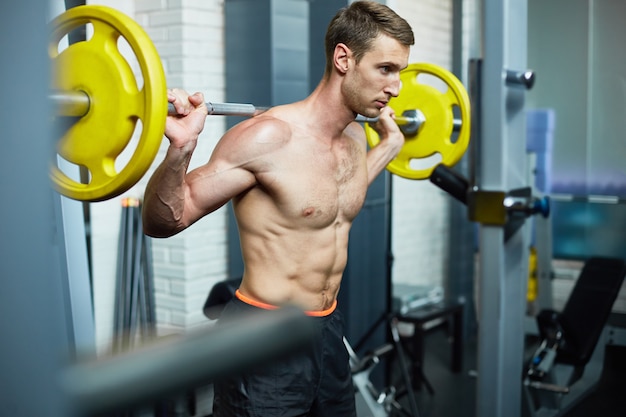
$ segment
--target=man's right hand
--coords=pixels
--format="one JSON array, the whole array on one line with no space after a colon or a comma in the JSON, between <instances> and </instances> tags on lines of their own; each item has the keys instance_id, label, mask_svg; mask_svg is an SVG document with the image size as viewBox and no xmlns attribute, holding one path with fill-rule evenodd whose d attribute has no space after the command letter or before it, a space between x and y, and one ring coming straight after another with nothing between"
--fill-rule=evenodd
<instances>
[{"instance_id":1,"label":"man's right hand","mask_svg":"<svg viewBox=\"0 0 626 417\"><path fill-rule=\"evenodd\" d=\"M198 137L204 126L208 112L202 93L198 92L192 95L180 89L172 89L168 91L168 102L173 104L176 111L177 115L167 117L165 129L165 135L169 139L171 146L184 151L191 152L195 149Z\"/></svg>"}]
</instances>

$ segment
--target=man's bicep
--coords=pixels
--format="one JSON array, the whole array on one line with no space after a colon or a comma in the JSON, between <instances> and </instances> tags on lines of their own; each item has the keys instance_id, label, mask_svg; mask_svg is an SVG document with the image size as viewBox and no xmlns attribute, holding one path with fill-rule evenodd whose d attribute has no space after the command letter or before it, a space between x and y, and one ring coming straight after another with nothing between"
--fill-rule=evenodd
<instances>
[{"instance_id":1,"label":"man's bicep","mask_svg":"<svg viewBox=\"0 0 626 417\"><path fill-rule=\"evenodd\" d=\"M220 208L231 199L247 190L256 184L256 179L253 173L246 169L241 167L211 167L211 165L206 165L190 172L187 179L188 207L186 211L189 214L191 223L199 219L199 218Z\"/></svg>"}]
</instances>

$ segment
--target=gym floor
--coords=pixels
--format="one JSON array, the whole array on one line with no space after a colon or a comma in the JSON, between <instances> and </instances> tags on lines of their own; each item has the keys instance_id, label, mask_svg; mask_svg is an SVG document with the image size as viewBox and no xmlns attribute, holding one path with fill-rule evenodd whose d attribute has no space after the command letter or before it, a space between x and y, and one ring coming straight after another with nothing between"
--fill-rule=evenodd
<instances>
[{"instance_id":1,"label":"gym floor","mask_svg":"<svg viewBox=\"0 0 626 417\"><path fill-rule=\"evenodd\" d=\"M435 392L431 394L423 383L417 388L417 381L413 382L416 387L415 391L419 414L419 417L472 417L475 411L476 379L471 374L476 368L476 359L477 345L475 337L471 336L466 340L464 348L463 369L458 373L452 373L451 368L450 338L447 327L443 325L429 330L425 339L423 373ZM401 404L405 405L407 399L401 398Z\"/></svg>"},{"instance_id":2,"label":"gym floor","mask_svg":"<svg viewBox=\"0 0 626 417\"><path fill-rule=\"evenodd\" d=\"M424 385L415 390L420 417L475 417L476 379L472 375L472 371L476 371L476 361L477 343L474 337L469 337L465 344L463 370L459 374L452 373L450 369L450 341L446 326L439 326L429 331L425 341L425 353L423 369L425 376L434 389L434 394L430 394ZM563 417L587 417L593 415L601 415L605 417L624 417L626 408L626 391L624 390L626 378L626 346L608 346L606 350L604 370L596 391L589 395ZM400 402L404 405L405 401L403 397Z\"/></svg>"}]
</instances>

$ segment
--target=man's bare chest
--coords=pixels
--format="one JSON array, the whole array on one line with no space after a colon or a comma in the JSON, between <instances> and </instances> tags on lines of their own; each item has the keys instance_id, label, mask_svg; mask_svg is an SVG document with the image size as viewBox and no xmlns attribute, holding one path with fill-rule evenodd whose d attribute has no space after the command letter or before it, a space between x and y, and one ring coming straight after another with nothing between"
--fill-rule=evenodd
<instances>
[{"instance_id":1,"label":"man's bare chest","mask_svg":"<svg viewBox=\"0 0 626 417\"><path fill-rule=\"evenodd\" d=\"M272 193L279 208L287 216L312 222L320 226L339 221L351 221L358 213L362 206L367 190L367 171L364 157L353 149L339 149L332 152L318 152L310 150L301 152L293 152L273 163L272 175L265 181L268 192Z\"/></svg>"}]
</instances>

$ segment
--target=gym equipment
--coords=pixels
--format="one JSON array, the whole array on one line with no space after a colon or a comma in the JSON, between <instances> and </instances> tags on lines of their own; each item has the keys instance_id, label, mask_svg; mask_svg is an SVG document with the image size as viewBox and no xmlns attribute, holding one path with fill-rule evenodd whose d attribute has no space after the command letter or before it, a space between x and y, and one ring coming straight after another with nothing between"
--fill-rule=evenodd
<instances>
[{"instance_id":1,"label":"gym equipment","mask_svg":"<svg viewBox=\"0 0 626 417\"><path fill-rule=\"evenodd\" d=\"M404 178L415 179L424 179L429 178L436 164L428 168L413 168L411 164L412 160L430 157L438 153L442 156L441 164L448 166L455 165L463 156L469 144L470 134L470 107L468 94L460 81L450 72L433 64L417 63L408 66L401 74L402 87L399 96L391 99L388 105L398 114L404 115L418 113L425 120L413 134L406 134L406 142L399 154L387 167L389 171ZM436 88L419 81L421 74L429 74L436 77L445 83L448 89L443 93ZM366 135L370 145L375 146L380 140L375 130L369 124L366 128ZM451 140L453 131L455 127L459 129L459 133L455 143ZM461 116L461 120L455 120L453 111L455 107L459 109ZM415 110L415 103L419 103L419 110Z\"/></svg>"},{"instance_id":2,"label":"gym equipment","mask_svg":"<svg viewBox=\"0 0 626 417\"><path fill-rule=\"evenodd\" d=\"M51 90L61 92L55 96L55 100L65 102L64 98L70 96L67 106L63 104L64 113L70 116L82 116L70 127L57 144L57 154L69 162L86 168L90 175L90 184L83 184L70 178L54 164L51 169L51 177L57 190L68 197L79 200L98 201L113 197L127 190L143 176L156 156L163 135L167 110L167 91L164 73L157 51L147 35L137 23L122 13L102 6L74 7L51 21L51 33L48 50L51 60L52 81ZM89 23L93 28L93 35L89 41L74 43L59 53L59 43L70 31ZM127 41L138 61L144 86L139 90L132 69L119 50L118 43L120 36ZM130 142L138 119L142 124L142 132L134 153L126 165L118 172L115 165L117 159ZM80 92L87 95L88 109L84 109L85 99L71 92Z\"/></svg>"},{"instance_id":3,"label":"gym equipment","mask_svg":"<svg viewBox=\"0 0 626 417\"><path fill-rule=\"evenodd\" d=\"M542 309L536 318L541 339L540 344L528 363L524 384L530 415L537 416L561 415L573 406L592 388L599 378L606 339L599 343L626 274L626 261L618 258L592 257L586 261L573 289L562 311L558 312L551 309ZM592 369L587 369L589 362L594 362Z\"/></svg>"},{"instance_id":4,"label":"gym equipment","mask_svg":"<svg viewBox=\"0 0 626 417\"><path fill-rule=\"evenodd\" d=\"M358 412L361 399L367 409L367 413L373 417L405 416L412 417L419 417L419 412L404 357L397 328L397 321L390 321L390 328L392 335L393 343L385 343L364 356L360 358L345 337L343 341L349 355L353 382L357 398L357 412ZM404 381L407 386L402 393L393 385L387 386L381 390L377 389L370 379L371 373L383 358L394 354L400 362ZM398 401L401 395L407 394L410 412Z\"/></svg>"},{"instance_id":5,"label":"gym equipment","mask_svg":"<svg viewBox=\"0 0 626 417\"><path fill-rule=\"evenodd\" d=\"M528 76L504 78L513 71L523 74L527 66L528 6L526 1L510 0L485 0L481 3L479 32L475 38L474 53L470 55L468 83L473 111L472 116L472 159L470 163L470 184L480 192L474 195L486 203L492 191L502 191L505 198L509 190L522 189L527 185L526 179L525 96L530 84L526 82ZM521 227L512 233L508 233L505 220L504 225L489 221L479 223L477 240L480 248L477 259L479 264L477 279L480 284L477 295L480 304L478 308L478 338L476 396L475 416L520 417L522 405L522 378L513 376L523 374L524 325L529 240L528 227ZM493 206L499 212L509 213L507 209L500 209L504 199L494 194L498 203ZM475 214L487 214L478 205ZM518 212L519 217L525 217L525 212Z\"/></svg>"},{"instance_id":6,"label":"gym equipment","mask_svg":"<svg viewBox=\"0 0 626 417\"><path fill-rule=\"evenodd\" d=\"M253 117L262 113L269 109L268 107L258 107L252 104L242 103L216 103L208 102L204 104L208 107L208 115L217 115L236 116ZM405 112L405 114L400 116L396 116L395 121L405 135L413 135L417 133L421 124L425 121L422 113L415 110L411 112ZM356 121L362 123L376 123L379 118L368 118L357 114ZM175 115L177 114L173 104L168 103L168 115ZM78 99L72 98L73 102Z\"/></svg>"},{"instance_id":7,"label":"gym equipment","mask_svg":"<svg viewBox=\"0 0 626 417\"><path fill-rule=\"evenodd\" d=\"M58 156L89 171L89 183L85 184L69 177L53 164L51 176L54 187L60 193L73 199L85 201L100 201L117 196L131 188L146 172L154 159L162 141L168 107L164 74L157 51L147 35L139 25L123 13L104 6L89 5L71 8L51 21L49 52L53 73L50 100L55 107L57 116L72 117L77 119L57 143ZM470 125L469 116L469 100L461 83L448 71L430 64L413 64L402 73L402 85L400 97L391 100L390 105L398 116L396 121L408 139L399 159L388 166L391 172L414 179L425 179L431 174L428 170L415 171L407 168L409 161L438 153L442 154L444 164L451 165L458 162L468 145ZM212 115L254 116L265 110L248 104L226 103L207 103ZM87 24L93 25L93 36L88 41L75 43L59 52L59 44L70 31ZM126 40L139 63L144 85L139 89L130 66L119 51L118 40ZM118 172L116 163L129 144L138 121L141 121L142 131L136 148L127 164ZM440 93L434 88L419 84L415 79L421 73L428 73L440 78L449 88L450 93ZM367 123L366 129L370 146L378 142L369 124L377 120L360 117L356 120ZM453 146L449 138L455 128L460 130L459 138ZM451 107L460 108L461 120L454 120Z\"/></svg>"},{"instance_id":8,"label":"gym equipment","mask_svg":"<svg viewBox=\"0 0 626 417\"><path fill-rule=\"evenodd\" d=\"M212 320L218 319L224 307L234 296L241 283L242 279L240 276L216 283L211 289L203 307L203 314L208 318Z\"/></svg>"},{"instance_id":9,"label":"gym equipment","mask_svg":"<svg viewBox=\"0 0 626 417\"><path fill-rule=\"evenodd\" d=\"M419 417L419 412L415 395L413 380L410 373L411 366L407 361L407 353L404 348L400 337L399 326L400 321L398 316L394 313L382 315L356 344L354 349L344 336L344 344L349 354L353 382L357 397L357 414L362 403L367 409L367 415L374 417L383 417L404 415L411 417ZM393 381L380 390L372 383L370 376L374 368L380 363L382 359L389 356L396 360L399 367L401 382L397 385ZM383 323L387 324L391 342L383 344L367 352L363 357L359 357L356 352L373 333L378 326ZM407 397L405 401L399 401L403 396Z\"/></svg>"},{"instance_id":10,"label":"gym equipment","mask_svg":"<svg viewBox=\"0 0 626 417\"><path fill-rule=\"evenodd\" d=\"M61 384L79 415L93 415L118 410L125 407L133 406L209 382L219 377L244 370L256 364L275 359L300 349L315 336L315 330L303 312L295 307L285 307L262 317L242 317L227 325L216 326L181 337L164 338L129 352L121 353L109 358L72 365L64 371L61 377Z\"/></svg>"},{"instance_id":11,"label":"gym equipment","mask_svg":"<svg viewBox=\"0 0 626 417\"><path fill-rule=\"evenodd\" d=\"M154 296L154 285L151 241L143 232L141 217L141 200L134 198L123 198L122 205L116 274L116 283L114 319L114 330L113 351L118 352L128 350L136 344L154 338L156 334L156 306Z\"/></svg>"}]
</instances>

